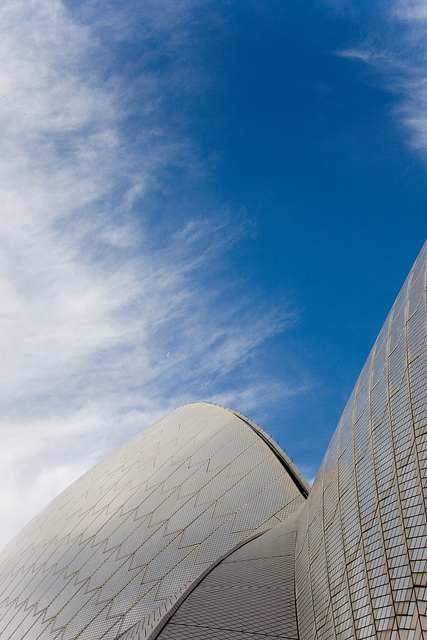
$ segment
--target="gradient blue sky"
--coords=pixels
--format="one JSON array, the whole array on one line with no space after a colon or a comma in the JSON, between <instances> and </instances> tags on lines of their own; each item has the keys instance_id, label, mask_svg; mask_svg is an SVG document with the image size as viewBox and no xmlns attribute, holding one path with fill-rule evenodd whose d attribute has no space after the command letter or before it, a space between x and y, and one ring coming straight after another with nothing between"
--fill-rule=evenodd
<instances>
[{"instance_id":1,"label":"gradient blue sky","mask_svg":"<svg viewBox=\"0 0 427 640\"><path fill-rule=\"evenodd\" d=\"M2 134L0 164L2 208L0 344L3 368L1 376L1 545L63 488L118 445L181 403L205 400L227 405L253 419L282 445L308 480L312 480L368 353L426 237L427 85L427 1L382 2L243 0L193 0L99 1L6 0L0 9L0 114Z\"/></svg>"}]
</instances>

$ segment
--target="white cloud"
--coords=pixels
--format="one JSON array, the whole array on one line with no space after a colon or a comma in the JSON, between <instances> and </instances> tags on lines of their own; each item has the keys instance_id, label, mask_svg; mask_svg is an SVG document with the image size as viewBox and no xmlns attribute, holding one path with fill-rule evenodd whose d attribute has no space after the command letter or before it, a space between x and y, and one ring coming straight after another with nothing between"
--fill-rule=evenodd
<instances>
[{"instance_id":1,"label":"white cloud","mask_svg":"<svg viewBox=\"0 0 427 640\"><path fill-rule=\"evenodd\" d=\"M394 113L397 120L407 130L409 144L420 151L427 161L427 75L425 62L427 55L427 37L426 32L427 2L422 0L398 0L385 8L378 23L368 25L370 34L366 42L360 46L341 51L338 55L352 59L357 59L373 66L384 87L397 97Z\"/></svg>"},{"instance_id":2,"label":"white cloud","mask_svg":"<svg viewBox=\"0 0 427 640\"><path fill-rule=\"evenodd\" d=\"M427 2L424 0L407 0L405 1L397 1L395 8L395 14L398 19L411 21L414 20L423 20L427 19Z\"/></svg>"},{"instance_id":3,"label":"white cloud","mask_svg":"<svg viewBox=\"0 0 427 640\"><path fill-rule=\"evenodd\" d=\"M382 57L372 51L368 50L350 49L340 51L336 54L344 58L361 60L363 62L370 63Z\"/></svg>"},{"instance_id":4,"label":"white cloud","mask_svg":"<svg viewBox=\"0 0 427 640\"><path fill-rule=\"evenodd\" d=\"M57 0L35 0L31 3L8 0L0 8L0 121L2 136L0 148L0 395L2 448L0 454L1 511L1 545L45 503L111 449L179 403L220 394L214 383L248 362L255 350L293 320L287 310L267 312L246 298L237 303L232 281L211 289L203 284L208 273L218 267L217 257L232 246L242 232L242 226L227 226L226 214L195 219L154 250L141 209L145 195L162 184L162 170L190 154L187 141L175 141L152 116L156 108L156 88L149 76L138 80L140 125L138 132L138 154L122 132L122 124L130 109L127 100L133 89L125 86L121 78L103 78L101 46L89 28L76 23ZM260 383L249 379L235 385L235 397L258 393Z\"/></svg>"}]
</instances>

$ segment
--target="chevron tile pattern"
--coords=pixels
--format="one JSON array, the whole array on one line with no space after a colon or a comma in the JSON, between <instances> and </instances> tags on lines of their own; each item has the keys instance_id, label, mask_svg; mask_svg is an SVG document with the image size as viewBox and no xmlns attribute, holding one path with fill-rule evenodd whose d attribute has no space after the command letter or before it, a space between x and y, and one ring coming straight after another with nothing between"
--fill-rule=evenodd
<instances>
[{"instance_id":1,"label":"chevron tile pattern","mask_svg":"<svg viewBox=\"0 0 427 640\"><path fill-rule=\"evenodd\" d=\"M214 561L247 537L282 521L304 503L305 499L289 471L293 466L276 445L274 452L268 444L268 437L248 421L228 410L208 404L195 404L178 409L123 446L83 476L56 499L9 544L0 556L0 636L2 640L113 640L138 623L146 631L182 590L191 583Z\"/></svg>"}]
</instances>

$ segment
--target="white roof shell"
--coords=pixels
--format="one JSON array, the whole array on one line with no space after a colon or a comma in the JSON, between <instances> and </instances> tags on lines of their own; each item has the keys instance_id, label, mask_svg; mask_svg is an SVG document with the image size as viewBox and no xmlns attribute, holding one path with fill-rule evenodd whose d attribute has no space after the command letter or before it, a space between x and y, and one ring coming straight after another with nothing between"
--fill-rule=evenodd
<instances>
[{"instance_id":1,"label":"white roof shell","mask_svg":"<svg viewBox=\"0 0 427 640\"><path fill-rule=\"evenodd\" d=\"M173 412L121 447L74 483L37 516L0 554L0 637L4 640L113 640L137 624L144 638L181 594L213 562L243 540L284 520L304 503L309 488L292 463L272 440L250 421L226 409L204 403L185 406Z\"/></svg>"}]
</instances>

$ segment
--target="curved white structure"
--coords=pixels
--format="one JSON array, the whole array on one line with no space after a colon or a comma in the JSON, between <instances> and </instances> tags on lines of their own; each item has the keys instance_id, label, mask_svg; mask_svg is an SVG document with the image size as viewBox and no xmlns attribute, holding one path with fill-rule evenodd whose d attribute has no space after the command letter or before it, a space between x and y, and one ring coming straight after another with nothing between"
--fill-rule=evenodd
<instances>
[{"instance_id":1,"label":"curved white structure","mask_svg":"<svg viewBox=\"0 0 427 640\"><path fill-rule=\"evenodd\" d=\"M208 404L195 404L178 409L124 445L82 477L58 497L7 546L0 558L0 636L2 640L88 640L113 639L137 624L146 631L152 628L185 588L190 584L216 559L255 532L267 529L282 521L304 502L309 488L292 463L272 440L252 423L228 410Z\"/></svg>"},{"instance_id":2,"label":"curved white structure","mask_svg":"<svg viewBox=\"0 0 427 640\"><path fill-rule=\"evenodd\" d=\"M309 640L316 638L350 638L415 640L427 637L427 322L426 308L427 244L426 243L395 302L363 369L331 442L302 515L297 536L296 591L300 637Z\"/></svg>"},{"instance_id":3,"label":"curved white structure","mask_svg":"<svg viewBox=\"0 0 427 640\"><path fill-rule=\"evenodd\" d=\"M407 279L384 325L358 380L335 433L307 501L294 516L226 557L184 595L172 615L166 615L149 640L308 640L423 640L427 637L427 243ZM143 636L129 636L122 640L140 640Z\"/></svg>"},{"instance_id":4,"label":"curved white structure","mask_svg":"<svg viewBox=\"0 0 427 640\"><path fill-rule=\"evenodd\" d=\"M421 640L427 636L427 242L393 307L365 365L326 454L312 491L282 450L252 422L234 412L208 404L195 404L180 408L117 450L58 497L9 544L0 556L0 640L298 640Z\"/></svg>"}]
</instances>

